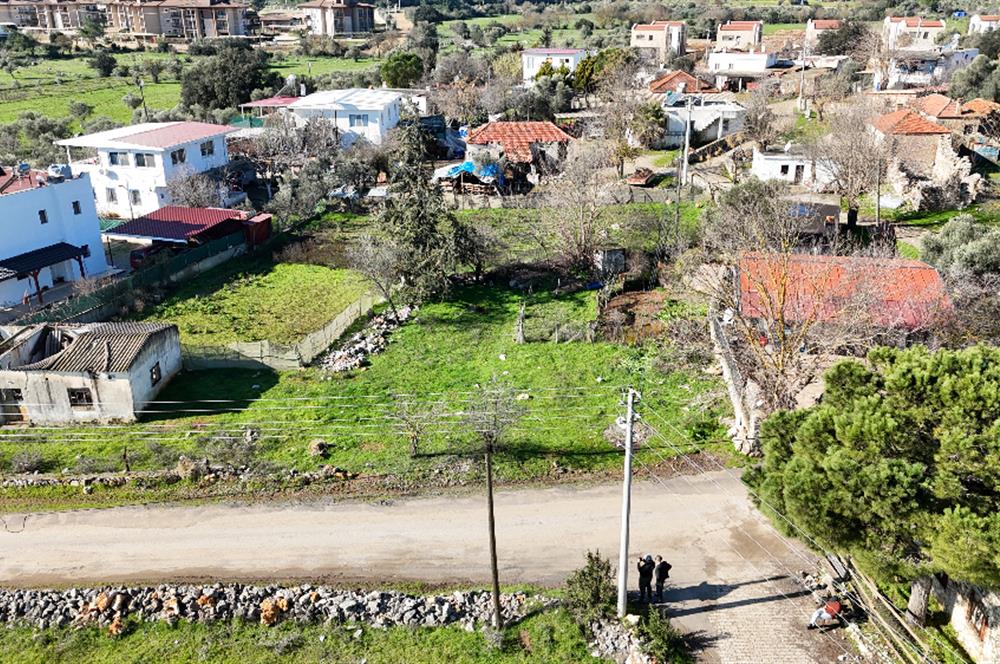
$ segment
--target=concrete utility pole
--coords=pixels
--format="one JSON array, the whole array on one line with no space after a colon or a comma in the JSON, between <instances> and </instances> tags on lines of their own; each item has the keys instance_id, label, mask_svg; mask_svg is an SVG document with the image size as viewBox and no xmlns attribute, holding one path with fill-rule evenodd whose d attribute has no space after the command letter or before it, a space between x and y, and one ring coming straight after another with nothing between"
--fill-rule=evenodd
<instances>
[{"instance_id":1,"label":"concrete utility pole","mask_svg":"<svg viewBox=\"0 0 1000 664\"><path fill-rule=\"evenodd\" d=\"M805 113L806 107L804 95L805 85L806 50L806 44L804 39L801 54L801 60L800 75L798 101L797 104L800 112Z\"/></svg>"},{"instance_id":2,"label":"concrete utility pole","mask_svg":"<svg viewBox=\"0 0 1000 664\"><path fill-rule=\"evenodd\" d=\"M618 598L617 613L618 617L624 617L627 611L627 595L629 532L631 494L634 413L634 401L640 395L630 387L627 394L627 406L625 444L625 454L621 530L618 578Z\"/></svg>"},{"instance_id":3,"label":"concrete utility pole","mask_svg":"<svg viewBox=\"0 0 1000 664\"><path fill-rule=\"evenodd\" d=\"M683 144L682 164L683 168L681 178L681 184L687 183L688 173L688 165L690 145L690 139L692 116L692 109L693 97L688 96L687 101L687 110L684 145Z\"/></svg>"}]
</instances>

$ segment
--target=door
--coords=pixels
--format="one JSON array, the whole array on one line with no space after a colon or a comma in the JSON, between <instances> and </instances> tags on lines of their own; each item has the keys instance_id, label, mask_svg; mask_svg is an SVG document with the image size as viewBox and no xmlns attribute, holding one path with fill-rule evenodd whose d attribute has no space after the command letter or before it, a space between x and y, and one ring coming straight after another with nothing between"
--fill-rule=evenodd
<instances>
[{"instance_id":1,"label":"door","mask_svg":"<svg viewBox=\"0 0 1000 664\"><path fill-rule=\"evenodd\" d=\"M804 165L800 164L795 166L794 184L801 184L803 180L804 176Z\"/></svg>"},{"instance_id":2,"label":"door","mask_svg":"<svg viewBox=\"0 0 1000 664\"><path fill-rule=\"evenodd\" d=\"M23 406L23 397L21 389L0 389L0 425L22 423L26 421L26 417Z\"/></svg>"}]
</instances>

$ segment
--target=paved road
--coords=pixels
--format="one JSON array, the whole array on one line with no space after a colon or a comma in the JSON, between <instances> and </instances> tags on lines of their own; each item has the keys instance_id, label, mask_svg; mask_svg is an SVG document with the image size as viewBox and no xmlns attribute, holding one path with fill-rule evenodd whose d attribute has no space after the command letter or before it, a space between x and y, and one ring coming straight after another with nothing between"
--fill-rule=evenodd
<instances>
[{"instance_id":1,"label":"paved road","mask_svg":"<svg viewBox=\"0 0 1000 664\"><path fill-rule=\"evenodd\" d=\"M191 579L240 579L413 580L444 583L487 582L485 506L481 495L407 500L388 504L330 503L236 506L156 506L29 516L23 533L0 532L0 585L86 584ZM696 633L704 647L702 661L731 663L830 662L842 652L829 637L804 630L813 602L790 577L816 559L798 546L791 549L749 504L740 482L722 472L670 479L661 484L641 480L634 486L632 558L646 552L664 554L674 565L667 599L671 617L684 631ZM587 488L560 488L501 491L496 498L502 581L559 585L590 547L614 556L619 532L620 487L612 485Z\"/></svg>"}]
</instances>

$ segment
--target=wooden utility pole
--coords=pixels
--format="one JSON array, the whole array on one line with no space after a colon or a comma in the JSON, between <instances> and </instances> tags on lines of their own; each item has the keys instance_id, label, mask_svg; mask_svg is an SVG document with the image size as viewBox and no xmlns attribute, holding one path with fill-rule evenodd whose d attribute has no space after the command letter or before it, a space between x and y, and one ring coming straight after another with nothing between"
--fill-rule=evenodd
<instances>
[{"instance_id":1,"label":"wooden utility pole","mask_svg":"<svg viewBox=\"0 0 1000 664\"><path fill-rule=\"evenodd\" d=\"M487 480L488 523L489 533L489 543L491 564L493 617L493 627L498 630L502 628L497 548L496 541L494 507L493 474L492 460L493 452L493 441L487 439L485 449L485 460Z\"/></svg>"},{"instance_id":2,"label":"wooden utility pole","mask_svg":"<svg viewBox=\"0 0 1000 664\"><path fill-rule=\"evenodd\" d=\"M624 617L627 611L628 556L632 469L634 406L634 402L639 393L630 387L627 394L627 406L625 440L625 453L620 545L618 579L618 598L617 613L618 617Z\"/></svg>"}]
</instances>

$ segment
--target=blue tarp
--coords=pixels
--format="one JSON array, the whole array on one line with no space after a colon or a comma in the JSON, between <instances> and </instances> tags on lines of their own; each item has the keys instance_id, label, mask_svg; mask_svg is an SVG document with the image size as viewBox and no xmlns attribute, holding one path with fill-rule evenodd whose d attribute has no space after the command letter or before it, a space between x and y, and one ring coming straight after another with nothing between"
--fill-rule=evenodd
<instances>
[{"instance_id":1,"label":"blue tarp","mask_svg":"<svg viewBox=\"0 0 1000 664\"><path fill-rule=\"evenodd\" d=\"M486 164L477 168L473 162L469 161L465 161L450 168L447 172L447 177L452 178L464 173L472 174L483 180L496 180L499 184L503 184L503 174L497 164Z\"/></svg>"}]
</instances>

